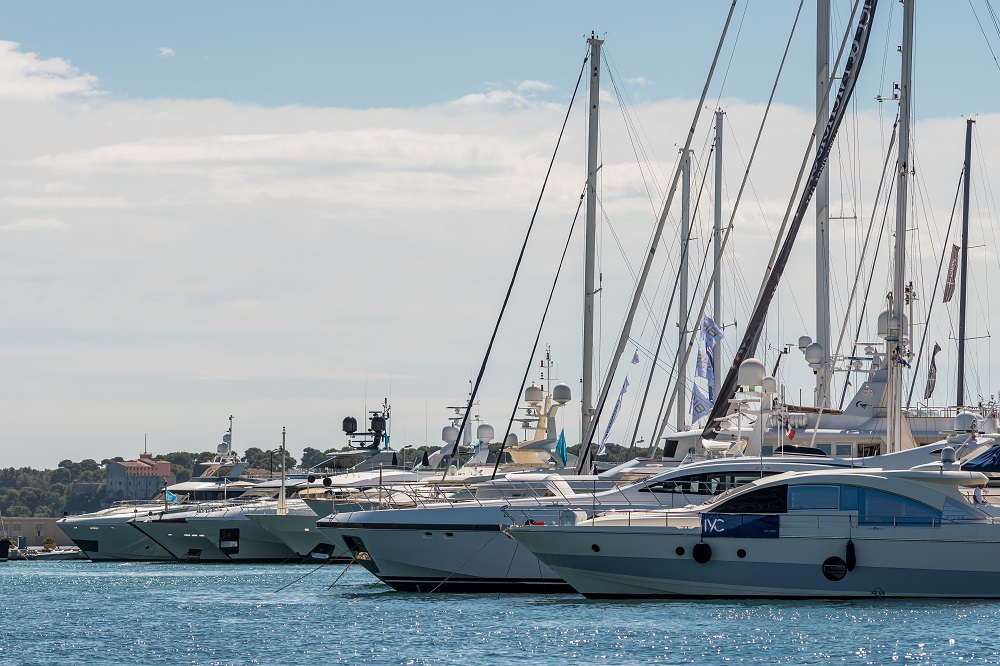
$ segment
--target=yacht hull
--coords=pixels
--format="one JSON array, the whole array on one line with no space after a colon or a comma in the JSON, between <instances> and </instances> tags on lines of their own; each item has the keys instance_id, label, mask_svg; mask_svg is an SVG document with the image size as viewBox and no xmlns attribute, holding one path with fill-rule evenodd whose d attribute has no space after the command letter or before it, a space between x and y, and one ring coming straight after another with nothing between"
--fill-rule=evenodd
<instances>
[{"instance_id":1,"label":"yacht hull","mask_svg":"<svg viewBox=\"0 0 1000 666\"><path fill-rule=\"evenodd\" d=\"M157 562L174 561L175 557L161 545L133 526L130 521L136 514L132 511L123 514L91 517L61 519L57 524L89 560L96 562L111 561L152 561Z\"/></svg>"},{"instance_id":2,"label":"yacht hull","mask_svg":"<svg viewBox=\"0 0 1000 666\"><path fill-rule=\"evenodd\" d=\"M351 514L339 514L324 523L321 529L337 546L342 548L379 579L399 591L440 592L566 592L572 589L553 571L500 529L511 521L500 507L465 507L460 509L430 509L407 511L406 522L351 522ZM365 512L368 517L383 515L390 519L398 518L397 512ZM423 511L425 522L419 515Z\"/></svg>"},{"instance_id":3,"label":"yacht hull","mask_svg":"<svg viewBox=\"0 0 1000 666\"><path fill-rule=\"evenodd\" d=\"M582 595L593 598L670 597L862 598L885 597L936 598L1000 598L1000 542L986 539L979 524L949 527L854 527L851 534L757 538L703 538L692 530L576 528L572 532L555 527L516 529L516 538ZM828 576L824 565L842 566L849 558L849 541L857 562L852 570L834 570L835 581ZM710 558L702 564L694 559L695 546L700 543L710 546ZM941 537L945 528L952 534Z\"/></svg>"},{"instance_id":4,"label":"yacht hull","mask_svg":"<svg viewBox=\"0 0 1000 666\"><path fill-rule=\"evenodd\" d=\"M316 527L317 515L284 515L252 513L246 516L269 533L302 558L350 560L350 555L341 547L337 547L333 541Z\"/></svg>"}]
</instances>

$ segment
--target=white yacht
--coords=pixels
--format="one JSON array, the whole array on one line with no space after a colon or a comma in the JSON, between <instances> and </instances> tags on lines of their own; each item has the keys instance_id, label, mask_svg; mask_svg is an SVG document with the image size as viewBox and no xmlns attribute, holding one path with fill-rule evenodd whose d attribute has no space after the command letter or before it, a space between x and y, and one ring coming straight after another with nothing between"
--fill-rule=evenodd
<instances>
[{"instance_id":1,"label":"white yacht","mask_svg":"<svg viewBox=\"0 0 1000 666\"><path fill-rule=\"evenodd\" d=\"M566 478L551 474L542 480L545 490L530 498L421 503L411 508L371 510L333 514L317 522L317 527L379 579L400 591L554 591L568 589L558 573L519 546L502 530L507 526L535 522L557 522L565 511L579 511L588 516L610 510L658 509L689 506L758 479L794 470L849 469L862 466L906 468L939 460L943 449L957 447L963 459L970 459L992 446L990 439L973 440L974 431L954 434L950 446L945 442L868 459L851 460L817 456L787 456L722 458L677 466L638 483L596 493L576 493ZM961 419L967 428L975 420Z\"/></svg>"},{"instance_id":2,"label":"white yacht","mask_svg":"<svg viewBox=\"0 0 1000 666\"><path fill-rule=\"evenodd\" d=\"M175 557L160 544L151 540L129 523L135 518L153 515L170 515L188 510L190 502L220 502L240 496L255 483L242 475L246 467L230 449L225 440L219 447L219 454L197 477L168 487L169 496L163 493L153 500L119 502L106 509L81 515L63 517L56 524L91 561L173 561ZM177 501L172 502L165 499L170 496Z\"/></svg>"},{"instance_id":3,"label":"white yacht","mask_svg":"<svg viewBox=\"0 0 1000 666\"><path fill-rule=\"evenodd\" d=\"M967 489L987 483L984 473L961 470L948 448L940 461L908 470L853 469L789 473L762 479L719 496L700 506L682 510L609 512L590 519L584 512L566 512L553 524L535 523L508 528L509 533L579 592L589 597L884 597L1000 597L1000 505L970 503Z\"/></svg>"}]
</instances>

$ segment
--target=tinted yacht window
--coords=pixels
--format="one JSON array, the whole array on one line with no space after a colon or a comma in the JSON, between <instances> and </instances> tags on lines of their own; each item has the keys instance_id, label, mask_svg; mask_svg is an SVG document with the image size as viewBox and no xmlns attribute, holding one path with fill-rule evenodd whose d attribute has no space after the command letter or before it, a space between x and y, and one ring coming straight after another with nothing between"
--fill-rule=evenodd
<instances>
[{"instance_id":1,"label":"tinted yacht window","mask_svg":"<svg viewBox=\"0 0 1000 666\"><path fill-rule=\"evenodd\" d=\"M840 487L832 485L803 485L790 487L788 491L788 511L797 510L838 509L840 505Z\"/></svg>"},{"instance_id":2,"label":"tinted yacht window","mask_svg":"<svg viewBox=\"0 0 1000 666\"><path fill-rule=\"evenodd\" d=\"M868 488L858 488L858 499L859 524L916 524L923 525L935 523L940 524L942 512L911 499L901 496Z\"/></svg>"},{"instance_id":3,"label":"tinted yacht window","mask_svg":"<svg viewBox=\"0 0 1000 666\"><path fill-rule=\"evenodd\" d=\"M786 513L788 506L788 488L786 484L774 486L768 486L744 493L725 501L719 506L712 508L711 513L743 514L763 514Z\"/></svg>"}]
</instances>

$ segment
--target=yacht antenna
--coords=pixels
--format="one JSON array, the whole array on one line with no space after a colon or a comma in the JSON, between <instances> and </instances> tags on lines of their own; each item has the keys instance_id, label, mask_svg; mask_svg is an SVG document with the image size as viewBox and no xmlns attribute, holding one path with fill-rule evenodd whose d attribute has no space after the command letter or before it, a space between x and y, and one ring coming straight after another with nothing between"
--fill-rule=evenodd
<instances>
[{"instance_id":1,"label":"yacht antenna","mask_svg":"<svg viewBox=\"0 0 1000 666\"><path fill-rule=\"evenodd\" d=\"M286 429L283 425L282 432L282 441L280 450L281 454L281 477L280 492L278 498L277 515L287 515L287 510L285 494L286 490L286 469L285 458L286 447L285 443L286 437Z\"/></svg>"}]
</instances>

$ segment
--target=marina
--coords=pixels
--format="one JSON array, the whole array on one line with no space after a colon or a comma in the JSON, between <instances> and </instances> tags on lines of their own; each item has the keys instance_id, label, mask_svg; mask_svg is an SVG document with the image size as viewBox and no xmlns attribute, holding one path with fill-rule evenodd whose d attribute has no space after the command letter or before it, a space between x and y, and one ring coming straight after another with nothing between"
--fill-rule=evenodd
<instances>
[{"instance_id":1,"label":"marina","mask_svg":"<svg viewBox=\"0 0 1000 666\"><path fill-rule=\"evenodd\" d=\"M10 663L688 663L1000 663L1000 412L990 334L1000 214L989 179L999 115L966 108L978 95L940 97L949 77L920 58L949 42L940 7L926 11L942 25L921 24L922 0L817 0L769 6L733 0L675 11L693 21L684 57L637 54L628 36L587 28L562 79L490 83L488 92L384 108L235 100L239 93L186 102L106 97L100 82L64 60L0 41L0 64L20 62L22 79L79 85L12 103L30 118L48 103L106 129L48 133L43 149L10 148L35 198L11 185L6 270L22 303L8 306L11 321L48 321L6 332L11 386L23 384L33 408L8 397L16 442L3 455L26 460L34 437L66 457L50 470L0 462L0 585L6 595L0 657ZM81 236L122 239L87 268L54 279L47 255L71 257ZM1000 27L989 0L974 0L975 42L992 52ZM161 45L158 65L210 64L226 51L193 55ZM63 421L38 418L68 405L77 411ZM220 444L203 438L229 415ZM408 59L439 47L423 37ZM62 280L62 302L47 290ZM671 78L663 89L647 73Z\"/></svg>"}]
</instances>

